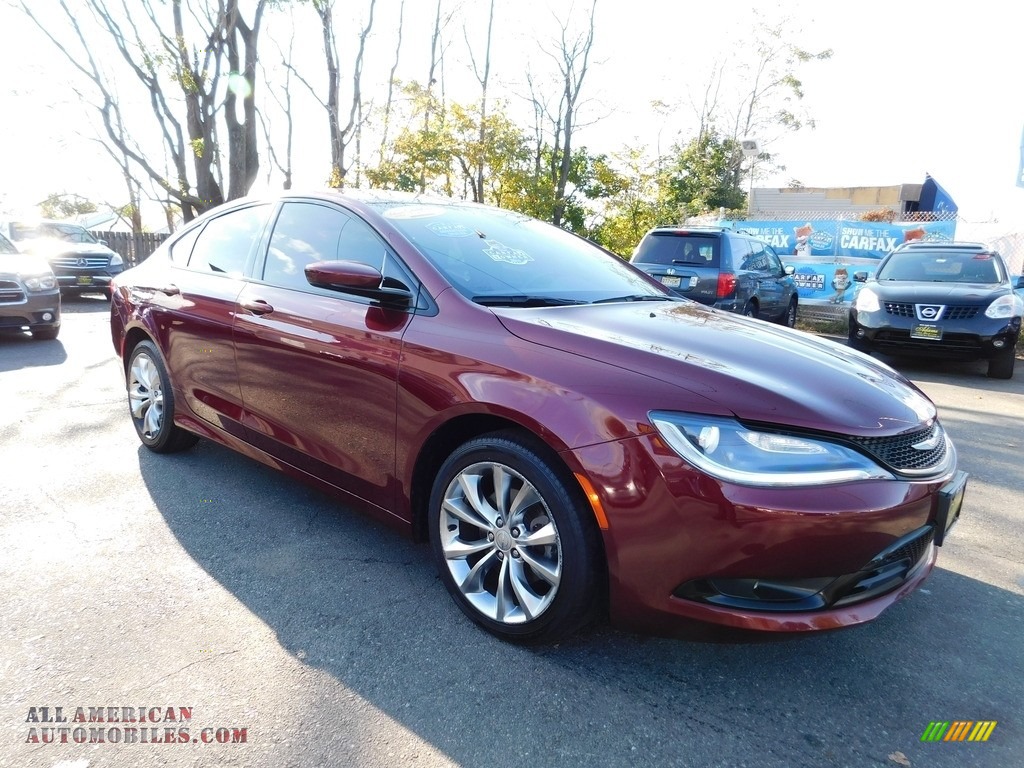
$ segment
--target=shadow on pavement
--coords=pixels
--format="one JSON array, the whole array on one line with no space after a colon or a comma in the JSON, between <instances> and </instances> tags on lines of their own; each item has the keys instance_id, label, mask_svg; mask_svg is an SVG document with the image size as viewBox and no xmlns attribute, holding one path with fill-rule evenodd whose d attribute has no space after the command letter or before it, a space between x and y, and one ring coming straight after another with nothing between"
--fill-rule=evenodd
<instances>
[{"instance_id":1,"label":"shadow on pavement","mask_svg":"<svg viewBox=\"0 0 1024 768\"><path fill-rule=\"evenodd\" d=\"M971 765L1018 765L1022 763L1020 706L1024 693L1018 670L1024 669L1024 597L940 568L923 587L868 626L776 644L712 644L636 636L601 625L558 645L532 649L508 645L475 628L460 613L437 578L427 546L415 544L370 519L347 511L331 498L219 446L202 440L191 452L159 457L139 447L139 465L150 494L186 553L276 633L280 645L304 664L321 670L461 765L480 765L506 754L508 765L757 765L761 766L886 765L899 750L912 765L962 766L964 751L919 742L930 720L998 720L997 738L970 751ZM672 747L682 741L703 744L701 753L679 755Z\"/></svg>"}]
</instances>

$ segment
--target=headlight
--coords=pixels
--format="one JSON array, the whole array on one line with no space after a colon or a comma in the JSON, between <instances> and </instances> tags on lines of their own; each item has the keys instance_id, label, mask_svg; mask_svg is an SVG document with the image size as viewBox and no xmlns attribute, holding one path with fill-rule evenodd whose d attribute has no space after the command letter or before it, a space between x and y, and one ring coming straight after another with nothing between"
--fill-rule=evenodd
<instances>
[{"instance_id":1,"label":"headlight","mask_svg":"<svg viewBox=\"0 0 1024 768\"><path fill-rule=\"evenodd\" d=\"M123 259L119 254L115 253L111 258L109 264L111 266L123 266Z\"/></svg>"},{"instance_id":2,"label":"headlight","mask_svg":"<svg viewBox=\"0 0 1024 768\"><path fill-rule=\"evenodd\" d=\"M880 310L880 304L878 296L872 289L865 287L858 292L855 302L855 307L858 311L867 312L876 312Z\"/></svg>"},{"instance_id":3,"label":"headlight","mask_svg":"<svg viewBox=\"0 0 1024 768\"><path fill-rule=\"evenodd\" d=\"M27 289L32 292L39 292L49 290L53 290L57 285L56 278L51 274L47 275L41 275L28 277L24 278L24 282Z\"/></svg>"},{"instance_id":4,"label":"headlight","mask_svg":"<svg viewBox=\"0 0 1024 768\"><path fill-rule=\"evenodd\" d=\"M845 446L805 436L752 430L729 418L674 412L650 412L650 419L665 442L685 460L710 475L724 481L747 486L805 486L838 483L870 479L892 479L892 475L867 457Z\"/></svg>"},{"instance_id":5,"label":"headlight","mask_svg":"<svg viewBox=\"0 0 1024 768\"><path fill-rule=\"evenodd\" d=\"M991 303L985 311L985 316L991 319L1006 319L1023 314L1022 309L1022 304L1024 304L1020 298L1013 294L1002 296Z\"/></svg>"}]
</instances>

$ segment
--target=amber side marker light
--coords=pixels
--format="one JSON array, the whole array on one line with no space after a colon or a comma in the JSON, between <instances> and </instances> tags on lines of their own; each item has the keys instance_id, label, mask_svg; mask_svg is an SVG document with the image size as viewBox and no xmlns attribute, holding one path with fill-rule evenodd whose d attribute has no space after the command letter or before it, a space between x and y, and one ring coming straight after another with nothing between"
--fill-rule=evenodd
<instances>
[{"instance_id":1,"label":"amber side marker light","mask_svg":"<svg viewBox=\"0 0 1024 768\"><path fill-rule=\"evenodd\" d=\"M578 473L574 473L576 478L583 490L597 520L600 529L605 530L609 530L609 524L599 497L594 488L587 478Z\"/></svg>"}]
</instances>

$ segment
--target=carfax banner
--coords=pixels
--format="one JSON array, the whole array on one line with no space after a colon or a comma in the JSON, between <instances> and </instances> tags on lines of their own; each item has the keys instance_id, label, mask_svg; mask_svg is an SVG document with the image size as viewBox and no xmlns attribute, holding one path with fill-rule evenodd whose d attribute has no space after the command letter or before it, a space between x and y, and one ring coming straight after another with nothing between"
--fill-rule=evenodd
<instances>
[{"instance_id":1,"label":"carfax banner","mask_svg":"<svg viewBox=\"0 0 1024 768\"><path fill-rule=\"evenodd\" d=\"M955 235L956 220L927 222L898 223L833 220L810 221L802 220L770 221L759 220L743 221L720 221L719 225L746 232L766 241L774 248L782 260L796 268L794 276L801 300L835 303L844 303L851 300L854 293L852 280L854 272L863 271L872 274L879 260L904 242L912 240L951 241Z\"/></svg>"}]
</instances>

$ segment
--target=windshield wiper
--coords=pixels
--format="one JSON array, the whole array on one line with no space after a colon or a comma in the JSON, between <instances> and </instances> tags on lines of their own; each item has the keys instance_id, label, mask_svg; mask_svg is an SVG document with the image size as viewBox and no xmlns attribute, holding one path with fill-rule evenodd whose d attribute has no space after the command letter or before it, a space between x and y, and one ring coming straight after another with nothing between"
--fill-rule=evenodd
<instances>
[{"instance_id":1,"label":"windshield wiper","mask_svg":"<svg viewBox=\"0 0 1024 768\"><path fill-rule=\"evenodd\" d=\"M472 301L483 306L543 307L585 304L586 302L577 300L546 296L539 296L523 294L498 295L493 294L472 296Z\"/></svg>"},{"instance_id":2,"label":"windshield wiper","mask_svg":"<svg viewBox=\"0 0 1024 768\"><path fill-rule=\"evenodd\" d=\"M658 301L678 301L676 297L666 295L650 294L633 294L596 300L592 302L594 304L620 302Z\"/></svg>"}]
</instances>

